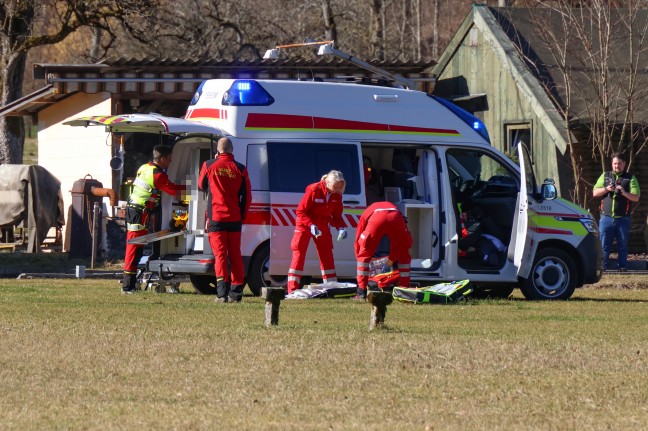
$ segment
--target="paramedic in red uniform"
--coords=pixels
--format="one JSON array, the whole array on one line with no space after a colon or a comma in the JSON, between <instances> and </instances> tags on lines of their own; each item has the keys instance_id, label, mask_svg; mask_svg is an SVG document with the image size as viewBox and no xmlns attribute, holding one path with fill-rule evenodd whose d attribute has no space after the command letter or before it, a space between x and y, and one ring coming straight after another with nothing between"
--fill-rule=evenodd
<instances>
[{"instance_id":1,"label":"paramedic in red uniform","mask_svg":"<svg viewBox=\"0 0 648 431\"><path fill-rule=\"evenodd\" d=\"M346 184L342 172L332 169L328 174L324 175L319 182L307 186L305 193L296 210L296 228L291 242L292 258L288 273L288 293L292 293L300 287L301 280L306 254L311 236L314 240L320 261L320 265L323 282L336 282L337 280L333 255L333 244L329 224L338 230L338 241L345 239L347 234L342 216L343 209L342 198Z\"/></svg>"},{"instance_id":2,"label":"paramedic in red uniform","mask_svg":"<svg viewBox=\"0 0 648 431\"><path fill-rule=\"evenodd\" d=\"M356 232L356 238L354 249L357 261L357 292L356 299L366 299L368 282L370 271L370 262L383 236L387 235L390 243L390 251L388 265L390 266L397 261L400 279L397 285L409 287L411 258L409 250L413 242L404 217L395 205L390 202L376 202L368 207L363 213L359 221Z\"/></svg>"},{"instance_id":3,"label":"paramedic in red uniform","mask_svg":"<svg viewBox=\"0 0 648 431\"><path fill-rule=\"evenodd\" d=\"M213 251L215 259L215 272L217 284L217 302L241 302L245 283L244 266L241 251L241 232L243 222L249 210L251 199L251 185L246 166L234 160L232 142L227 138L221 138L217 144L217 158L206 161L201 168L198 184L198 188L203 191L209 191L206 222L206 229L208 233L209 243Z\"/></svg>"},{"instance_id":4,"label":"paramedic in red uniform","mask_svg":"<svg viewBox=\"0 0 648 431\"><path fill-rule=\"evenodd\" d=\"M153 148L153 161L142 165L138 170L126 208L127 240L124 264L124 275L122 283L122 293L132 293L136 291L136 284L137 266L143 255L143 245L128 244L129 240L140 237L148 233L149 215L159 206L161 191L173 196L179 196L185 190L184 186L174 184L167 176L166 171L172 160L172 148L164 145L158 145Z\"/></svg>"}]
</instances>

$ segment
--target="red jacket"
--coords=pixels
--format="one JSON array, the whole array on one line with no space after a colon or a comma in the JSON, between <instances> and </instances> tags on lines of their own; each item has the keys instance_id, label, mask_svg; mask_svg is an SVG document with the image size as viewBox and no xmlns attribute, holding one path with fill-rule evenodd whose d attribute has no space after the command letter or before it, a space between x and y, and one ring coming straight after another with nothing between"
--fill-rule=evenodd
<instances>
[{"instance_id":1,"label":"red jacket","mask_svg":"<svg viewBox=\"0 0 648 431\"><path fill-rule=\"evenodd\" d=\"M219 222L242 222L247 215L251 201L251 185L246 166L236 161L231 153L221 153L217 158L206 161L201 168L198 184L199 189L203 191L209 191L208 208L207 216L209 220Z\"/></svg>"},{"instance_id":2,"label":"red jacket","mask_svg":"<svg viewBox=\"0 0 648 431\"><path fill-rule=\"evenodd\" d=\"M296 212L297 216L296 225L298 229L308 230L313 223L322 231L328 231L329 224L337 229L345 227L345 223L342 218L343 207L342 200L342 195L338 193L329 193L326 188L325 181L323 180L319 182L311 184L306 187L305 193L297 208Z\"/></svg>"},{"instance_id":3,"label":"red jacket","mask_svg":"<svg viewBox=\"0 0 648 431\"><path fill-rule=\"evenodd\" d=\"M377 211L395 210L402 215L398 209L393 203L384 201L374 203L365 209L359 220L356 230L356 237L354 247L355 254L358 255L360 248L360 237L367 228L368 222L371 216ZM405 241L409 235L410 238L408 248L411 246L411 236L406 227L403 233L402 240ZM403 223L405 220L403 217Z\"/></svg>"},{"instance_id":4,"label":"red jacket","mask_svg":"<svg viewBox=\"0 0 648 431\"><path fill-rule=\"evenodd\" d=\"M183 185L178 185L172 182L164 170L158 168L154 170L154 188L164 192L172 196L180 196L182 192L186 190L186 187ZM150 162L149 163L154 165L154 163Z\"/></svg>"}]
</instances>

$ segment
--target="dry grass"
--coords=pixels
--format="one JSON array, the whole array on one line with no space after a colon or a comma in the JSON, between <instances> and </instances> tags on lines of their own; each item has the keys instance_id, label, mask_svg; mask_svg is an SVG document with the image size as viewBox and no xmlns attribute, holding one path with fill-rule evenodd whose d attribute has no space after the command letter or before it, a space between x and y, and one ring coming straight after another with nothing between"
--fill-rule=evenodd
<instances>
[{"instance_id":1,"label":"dry grass","mask_svg":"<svg viewBox=\"0 0 648 431\"><path fill-rule=\"evenodd\" d=\"M414 306L397 303L388 308L386 330L368 333L369 306L348 300L283 301L279 327L265 328L263 301L247 296L242 304L215 304L210 297L193 294L190 286L182 285L183 293L175 295L154 294L121 295L116 281L78 280L0 280L0 429L228 429L299 430L398 429L440 430L543 429L642 429L648 425L648 289L589 288L578 291L571 302L524 302L518 294L510 301L476 301L454 306Z\"/></svg>"}]
</instances>

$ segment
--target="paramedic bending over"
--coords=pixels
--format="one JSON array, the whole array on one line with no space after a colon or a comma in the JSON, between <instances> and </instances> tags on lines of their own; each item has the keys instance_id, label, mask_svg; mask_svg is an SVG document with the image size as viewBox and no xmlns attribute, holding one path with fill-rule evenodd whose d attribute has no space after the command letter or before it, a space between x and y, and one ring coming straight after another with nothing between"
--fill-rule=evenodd
<instances>
[{"instance_id":1,"label":"paramedic bending over","mask_svg":"<svg viewBox=\"0 0 648 431\"><path fill-rule=\"evenodd\" d=\"M305 193L297 208L296 228L291 242L292 258L288 274L288 293L292 293L300 287L301 280L306 254L311 236L314 240L320 261L320 265L323 282L336 282L337 280L333 255L333 245L329 224L339 230L337 241L346 238L347 234L342 216L343 207L342 198L346 184L342 172L332 169L328 174L324 175L319 182L307 186Z\"/></svg>"},{"instance_id":2,"label":"paramedic bending over","mask_svg":"<svg viewBox=\"0 0 648 431\"><path fill-rule=\"evenodd\" d=\"M376 202L368 207L363 213L359 221L356 232L356 239L354 247L357 263L357 290L356 299L365 299L367 295L367 289L370 266L370 262L383 236L388 236L390 243L390 248L388 264L390 267L394 262L398 262L400 279L397 285L409 287L411 256L409 252L413 242L404 217L395 205L390 202Z\"/></svg>"}]
</instances>

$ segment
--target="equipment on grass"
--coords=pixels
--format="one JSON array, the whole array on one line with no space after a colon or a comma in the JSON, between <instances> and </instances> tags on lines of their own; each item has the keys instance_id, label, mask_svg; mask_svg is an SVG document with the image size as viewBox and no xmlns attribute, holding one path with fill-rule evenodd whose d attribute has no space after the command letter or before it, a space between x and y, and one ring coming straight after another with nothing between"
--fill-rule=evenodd
<instances>
[{"instance_id":1,"label":"equipment on grass","mask_svg":"<svg viewBox=\"0 0 648 431\"><path fill-rule=\"evenodd\" d=\"M293 292L287 295L285 299L302 299L325 298L346 298L355 296L357 285L353 283L327 282L328 283L313 284Z\"/></svg>"},{"instance_id":2,"label":"equipment on grass","mask_svg":"<svg viewBox=\"0 0 648 431\"><path fill-rule=\"evenodd\" d=\"M398 282L400 278L400 274L399 270L392 270L394 271L374 275L369 277L368 284L368 288L371 290L390 290L394 289Z\"/></svg>"},{"instance_id":3,"label":"equipment on grass","mask_svg":"<svg viewBox=\"0 0 648 431\"><path fill-rule=\"evenodd\" d=\"M400 287L394 287L392 294L393 298L403 302L418 303L434 303L447 304L462 301L473 291L469 284L469 280L462 280L445 283L442 283L427 287L418 288Z\"/></svg>"}]
</instances>

